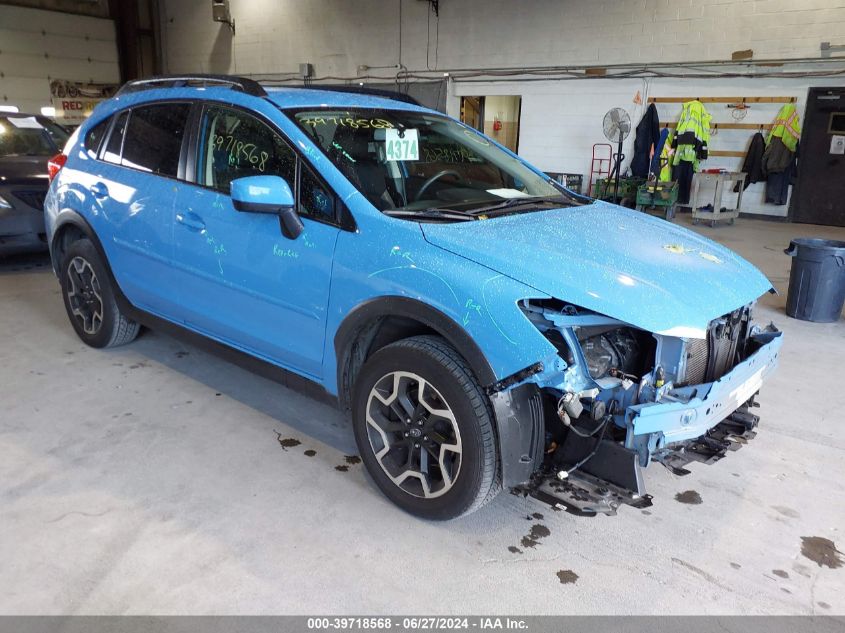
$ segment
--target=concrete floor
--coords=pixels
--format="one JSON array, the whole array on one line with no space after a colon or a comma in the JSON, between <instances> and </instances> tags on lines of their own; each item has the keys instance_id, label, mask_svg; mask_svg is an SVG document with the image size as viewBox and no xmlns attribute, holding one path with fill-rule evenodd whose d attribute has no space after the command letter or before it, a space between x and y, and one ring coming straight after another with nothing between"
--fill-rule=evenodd
<instances>
[{"instance_id":1,"label":"concrete floor","mask_svg":"<svg viewBox=\"0 0 845 633\"><path fill-rule=\"evenodd\" d=\"M645 614L845 614L845 567L831 558L819 565L802 553L802 537L823 537L845 551L845 389L841 380L845 345L845 321L824 326L787 319L784 307L790 260L782 253L792 236L811 235L845 240L845 230L740 219L736 226L696 229L732 247L763 269L784 295L763 298L758 318L774 320L786 333L781 369L761 394L761 430L753 443L714 466L693 465L691 475L679 478L657 464L646 470L646 483L656 503L647 512L624 507L617 517L577 518L507 494L475 515L450 523L425 523L402 513L381 497L358 464L339 470L356 451L349 425L337 412L174 339L149 331L130 346L108 351L89 350L75 337L65 315L56 280L41 260L20 257L0 265L0 564L0 614L394 613ZM509 552L538 523L551 533L519 554ZM700 505L678 502L674 496L689 490L701 495ZM300 442L283 448L279 439Z\"/></svg>"}]
</instances>

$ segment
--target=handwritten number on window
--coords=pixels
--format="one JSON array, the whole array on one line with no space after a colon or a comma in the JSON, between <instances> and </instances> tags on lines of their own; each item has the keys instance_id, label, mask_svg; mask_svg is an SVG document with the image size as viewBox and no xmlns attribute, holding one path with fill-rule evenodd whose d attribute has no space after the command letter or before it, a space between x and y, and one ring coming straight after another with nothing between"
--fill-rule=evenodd
<instances>
[{"instance_id":1,"label":"handwritten number on window","mask_svg":"<svg viewBox=\"0 0 845 633\"><path fill-rule=\"evenodd\" d=\"M243 161L248 163L261 172L265 171L269 153L263 150L259 151L254 143L247 143L230 135L218 135L214 134L212 142L213 146L219 150L223 150L227 152L227 161L230 166L238 165Z\"/></svg>"}]
</instances>

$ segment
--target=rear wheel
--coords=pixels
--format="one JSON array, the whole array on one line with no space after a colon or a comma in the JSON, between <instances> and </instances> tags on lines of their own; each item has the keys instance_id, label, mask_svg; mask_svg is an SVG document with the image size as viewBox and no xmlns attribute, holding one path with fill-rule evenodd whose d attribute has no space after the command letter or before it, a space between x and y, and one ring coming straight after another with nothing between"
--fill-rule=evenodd
<instances>
[{"instance_id":1,"label":"rear wheel","mask_svg":"<svg viewBox=\"0 0 845 633\"><path fill-rule=\"evenodd\" d=\"M92 242L87 239L80 239L70 244L65 252L60 270L60 279L66 311L74 329L81 340L92 347L101 348L121 345L132 341L137 335L141 325L123 315L116 303L106 270Z\"/></svg>"},{"instance_id":2,"label":"rear wheel","mask_svg":"<svg viewBox=\"0 0 845 633\"><path fill-rule=\"evenodd\" d=\"M353 424L359 452L368 471L384 494L404 510L423 518L439 520L451 519L478 509L498 493L496 448L492 417L487 399L466 363L453 347L438 337L420 336L399 341L376 352L365 364L354 386L353 403Z\"/></svg>"}]
</instances>

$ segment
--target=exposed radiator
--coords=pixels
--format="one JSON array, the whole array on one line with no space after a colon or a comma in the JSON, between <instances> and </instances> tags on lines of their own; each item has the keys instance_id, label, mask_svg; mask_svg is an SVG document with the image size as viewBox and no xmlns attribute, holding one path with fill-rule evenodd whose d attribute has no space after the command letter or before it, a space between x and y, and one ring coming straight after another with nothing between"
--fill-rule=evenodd
<instances>
[{"instance_id":1,"label":"exposed radiator","mask_svg":"<svg viewBox=\"0 0 845 633\"><path fill-rule=\"evenodd\" d=\"M683 384L698 384L717 380L730 371L734 366L738 342L742 335L743 319L746 315L746 309L743 308L713 321L709 326L706 339L695 339L688 341L685 350L687 358L685 375L682 380Z\"/></svg>"},{"instance_id":2,"label":"exposed radiator","mask_svg":"<svg viewBox=\"0 0 845 633\"><path fill-rule=\"evenodd\" d=\"M687 359L686 370L683 382L690 384L699 384L705 382L709 356L708 351L708 341L705 339L693 339L688 342L686 349Z\"/></svg>"}]
</instances>

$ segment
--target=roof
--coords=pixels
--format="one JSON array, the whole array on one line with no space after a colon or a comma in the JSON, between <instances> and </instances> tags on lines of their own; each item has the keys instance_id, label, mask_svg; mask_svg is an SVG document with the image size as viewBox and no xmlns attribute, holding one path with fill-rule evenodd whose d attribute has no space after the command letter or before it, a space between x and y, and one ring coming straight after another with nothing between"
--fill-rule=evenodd
<instances>
[{"instance_id":1,"label":"roof","mask_svg":"<svg viewBox=\"0 0 845 633\"><path fill-rule=\"evenodd\" d=\"M431 109L398 100L375 95L315 88L261 86L262 95L247 92L220 85L197 86L182 85L178 86L146 86L142 89L121 90L116 96L102 102L96 106L92 115L83 125L84 126L90 121L98 121L116 111L128 106L164 100L205 99L233 103L249 109L257 98L271 103L281 109L306 108L364 108L411 111L442 114Z\"/></svg>"},{"instance_id":2,"label":"roof","mask_svg":"<svg viewBox=\"0 0 845 633\"><path fill-rule=\"evenodd\" d=\"M125 99L130 96L130 101L146 101L142 98L131 98L135 95L168 91L170 96L180 97L189 96L197 98L196 92L202 91L204 95L216 94L220 89L251 97L266 98L282 108L303 107L353 107L386 109L429 110L420 106L415 99L404 93L360 85L334 84L312 88L297 85L275 86L262 84L254 79L230 75L200 74L191 73L182 75L165 75L134 80L126 83L115 94L116 99Z\"/></svg>"},{"instance_id":3,"label":"roof","mask_svg":"<svg viewBox=\"0 0 845 633\"><path fill-rule=\"evenodd\" d=\"M320 107L354 107L384 109L422 111L430 111L426 108L390 98L350 92L343 92L313 88L275 87L266 87L267 98L281 108Z\"/></svg>"}]
</instances>

